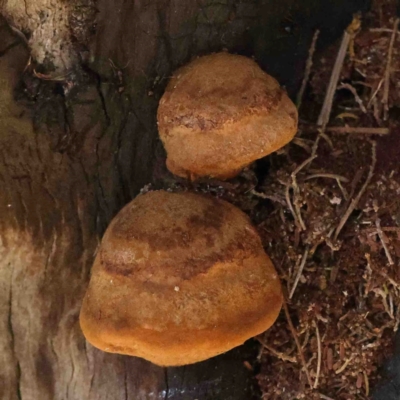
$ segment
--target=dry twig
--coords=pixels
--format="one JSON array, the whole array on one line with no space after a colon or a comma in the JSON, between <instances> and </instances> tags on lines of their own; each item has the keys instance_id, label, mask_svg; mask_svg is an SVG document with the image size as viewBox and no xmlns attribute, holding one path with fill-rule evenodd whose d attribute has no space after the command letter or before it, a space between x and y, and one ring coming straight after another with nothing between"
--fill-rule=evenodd
<instances>
[{"instance_id":1,"label":"dry twig","mask_svg":"<svg viewBox=\"0 0 400 400\"><path fill-rule=\"evenodd\" d=\"M386 236L382 230L380 223L380 219L378 218L377 217L376 222L377 233L379 237L381 242L387 258L390 265L393 265L394 263L388 248L386 243L388 240Z\"/></svg>"},{"instance_id":2,"label":"dry twig","mask_svg":"<svg viewBox=\"0 0 400 400\"><path fill-rule=\"evenodd\" d=\"M341 126L339 127L333 126L331 127L327 127L326 130L327 132L343 134L355 134L376 135L386 135L390 133L390 132L389 128L381 127L383 128L365 127L355 127Z\"/></svg>"},{"instance_id":3,"label":"dry twig","mask_svg":"<svg viewBox=\"0 0 400 400\"><path fill-rule=\"evenodd\" d=\"M392 286L398 290L400 290L400 283L397 282L389 276L384 272L383 271L372 266L372 264L370 261L370 256L367 252L366 257L369 268L380 275L389 282Z\"/></svg>"},{"instance_id":4,"label":"dry twig","mask_svg":"<svg viewBox=\"0 0 400 400\"><path fill-rule=\"evenodd\" d=\"M353 359L356 356L353 354L347 359L346 360L340 368L335 371L335 375L336 373L337 375L343 372L349 364Z\"/></svg>"},{"instance_id":5,"label":"dry twig","mask_svg":"<svg viewBox=\"0 0 400 400\"><path fill-rule=\"evenodd\" d=\"M316 155L321 137L324 133L324 131L321 127L321 129L318 129L318 133L319 132L315 141L312 147L311 157Z\"/></svg>"},{"instance_id":6,"label":"dry twig","mask_svg":"<svg viewBox=\"0 0 400 400\"><path fill-rule=\"evenodd\" d=\"M333 101L334 95L336 91L342 68L345 57L352 35L346 30L344 33L342 40L335 62L331 75L328 87L320 114L317 123L320 127L324 128L329 121L332 108Z\"/></svg>"},{"instance_id":7,"label":"dry twig","mask_svg":"<svg viewBox=\"0 0 400 400\"><path fill-rule=\"evenodd\" d=\"M360 108L363 113L367 113L367 110L362 100L359 96L355 88L351 85L347 83L343 83L345 84L341 84L338 88L338 90L342 89L346 89L350 91L353 95L357 103L360 107Z\"/></svg>"},{"instance_id":8,"label":"dry twig","mask_svg":"<svg viewBox=\"0 0 400 400\"><path fill-rule=\"evenodd\" d=\"M347 220L358 204L360 200L372 178L375 169L376 161L376 142L372 140L372 161L366 181L357 195L351 202L348 208L343 216L340 221L335 231L334 240L336 240Z\"/></svg>"},{"instance_id":9,"label":"dry twig","mask_svg":"<svg viewBox=\"0 0 400 400\"><path fill-rule=\"evenodd\" d=\"M300 229L302 229L301 224L297 215L293 207L290 197L290 186L288 185L286 185L285 192L285 198L290 211L294 219L296 226Z\"/></svg>"},{"instance_id":10,"label":"dry twig","mask_svg":"<svg viewBox=\"0 0 400 400\"><path fill-rule=\"evenodd\" d=\"M318 351L317 366L316 375L313 388L315 389L318 387L319 375L320 377L321 361L322 357L321 342L320 335L318 327L318 323L314 321L314 325L316 330L317 341Z\"/></svg>"},{"instance_id":11,"label":"dry twig","mask_svg":"<svg viewBox=\"0 0 400 400\"><path fill-rule=\"evenodd\" d=\"M297 145L297 146L301 147L306 151L310 153L311 153L311 147L306 143L304 139L297 137L295 137L292 141L292 143Z\"/></svg>"},{"instance_id":12,"label":"dry twig","mask_svg":"<svg viewBox=\"0 0 400 400\"><path fill-rule=\"evenodd\" d=\"M302 348L298 338L296 330L291 319L287 303L285 298L284 297L283 305L284 311L288 322L289 328L295 341L298 351L299 357L306 375L309 386L312 388L312 383L310 374L307 366Z\"/></svg>"},{"instance_id":13,"label":"dry twig","mask_svg":"<svg viewBox=\"0 0 400 400\"><path fill-rule=\"evenodd\" d=\"M336 179L338 185L342 193L345 200L346 201L348 201L348 197L349 198L347 190L343 187L340 180L338 179Z\"/></svg>"},{"instance_id":14,"label":"dry twig","mask_svg":"<svg viewBox=\"0 0 400 400\"><path fill-rule=\"evenodd\" d=\"M293 199L294 197L294 204L298 221L300 226L301 230L306 230L306 227L304 222L302 218L299 201L298 200L298 196L300 192L297 182L297 181L296 177L299 172L314 159L318 156L314 155L313 155L300 164L291 174L293 193L294 191Z\"/></svg>"},{"instance_id":15,"label":"dry twig","mask_svg":"<svg viewBox=\"0 0 400 400\"><path fill-rule=\"evenodd\" d=\"M363 372L365 383L365 391L366 396L369 396L369 381L367 373L364 370Z\"/></svg>"},{"instance_id":16,"label":"dry twig","mask_svg":"<svg viewBox=\"0 0 400 400\"><path fill-rule=\"evenodd\" d=\"M267 199L285 206L286 204L285 200L281 197L277 195L272 195L259 192L253 189L252 189L245 193L249 193L255 197L257 197L265 200L266 199Z\"/></svg>"},{"instance_id":17,"label":"dry twig","mask_svg":"<svg viewBox=\"0 0 400 400\"><path fill-rule=\"evenodd\" d=\"M328 144L333 151L334 149L334 147L332 141L329 137L330 136L326 135L325 131L321 131L319 135L320 135L320 137L324 139Z\"/></svg>"},{"instance_id":18,"label":"dry twig","mask_svg":"<svg viewBox=\"0 0 400 400\"><path fill-rule=\"evenodd\" d=\"M350 181L346 178L342 176L334 174L328 173L316 173L305 178L304 180L306 181L311 179L320 178L328 178L333 179L344 182L348 182Z\"/></svg>"},{"instance_id":19,"label":"dry twig","mask_svg":"<svg viewBox=\"0 0 400 400\"><path fill-rule=\"evenodd\" d=\"M376 96L380 89L383 83L384 79L382 78L379 82L376 88L372 94L370 100L368 101L367 108L370 108L371 105Z\"/></svg>"},{"instance_id":20,"label":"dry twig","mask_svg":"<svg viewBox=\"0 0 400 400\"><path fill-rule=\"evenodd\" d=\"M400 233L400 227L381 227L382 231L387 232L393 232ZM375 228L366 228L361 231L366 232L370 232L371 235L374 235L378 233L375 230Z\"/></svg>"},{"instance_id":21,"label":"dry twig","mask_svg":"<svg viewBox=\"0 0 400 400\"><path fill-rule=\"evenodd\" d=\"M369 30L372 32L376 32L381 33L383 32L388 33L393 33L393 29L387 28L370 28Z\"/></svg>"},{"instance_id":22,"label":"dry twig","mask_svg":"<svg viewBox=\"0 0 400 400\"><path fill-rule=\"evenodd\" d=\"M297 96L296 103L298 110L301 106L301 105L304 93L308 83L311 70L313 62L313 56L315 52L317 40L319 35L320 31L317 29L314 34L312 40L311 45L309 49L309 53L308 58L306 64L305 72L300 89Z\"/></svg>"},{"instance_id":23,"label":"dry twig","mask_svg":"<svg viewBox=\"0 0 400 400\"><path fill-rule=\"evenodd\" d=\"M319 393L318 393L321 399L324 400L334 400L334 399L323 394Z\"/></svg>"},{"instance_id":24,"label":"dry twig","mask_svg":"<svg viewBox=\"0 0 400 400\"><path fill-rule=\"evenodd\" d=\"M263 340L258 337L254 338L266 349L275 356L280 359L284 361L287 361L291 363L296 363L296 358L294 357L289 356L283 353L278 351L265 343Z\"/></svg>"},{"instance_id":25,"label":"dry twig","mask_svg":"<svg viewBox=\"0 0 400 400\"><path fill-rule=\"evenodd\" d=\"M332 108L333 100L337 87L344 61L347 50L349 46L350 40L353 35L349 32L354 20L345 31L343 35L342 41L337 55L323 103L317 122L317 124L319 127L319 133L316 139L312 148L311 156L315 156L317 152L319 143L321 137L325 132L325 127L329 121Z\"/></svg>"},{"instance_id":26,"label":"dry twig","mask_svg":"<svg viewBox=\"0 0 400 400\"><path fill-rule=\"evenodd\" d=\"M396 18L394 23L393 30L390 41L389 46L387 61L385 72L384 89L383 97L382 102L384 106L384 120L387 120L389 108L388 102L389 96L390 79L391 71L392 60L394 44L398 28L399 22L399 18Z\"/></svg>"},{"instance_id":27,"label":"dry twig","mask_svg":"<svg viewBox=\"0 0 400 400\"><path fill-rule=\"evenodd\" d=\"M305 264L309 253L309 246L307 246L304 252L301 263L296 274L296 277L289 295L289 299L293 299L292 298L296 289L301 276L304 269Z\"/></svg>"},{"instance_id":28,"label":"dry twig","mask_svg":"<svg viewBox=\"0 0 400 400\"><path fill-rule=\"evenodd\" d=\"M315 155L310 157L300 164L291 174L292 181L296 179L297 174L307 165L313 160L318 156L316 156Z\"/></svg>"}]
</instances>

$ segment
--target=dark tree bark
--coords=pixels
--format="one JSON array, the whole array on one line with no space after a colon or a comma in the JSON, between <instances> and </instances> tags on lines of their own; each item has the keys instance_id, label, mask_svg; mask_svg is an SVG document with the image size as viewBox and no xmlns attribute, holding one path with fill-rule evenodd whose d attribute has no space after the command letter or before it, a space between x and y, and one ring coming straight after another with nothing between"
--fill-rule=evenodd
<instances>
[{"instance_id":1,"label":"dark tree bark","mask_svg":"<svg viewBox=\"0 0 400 400\"><path fill-rule=\"evenodd\" d=\"M59 81L48 81L34 76L26 44L10 27L4 18L0 19L0 352L0 398L5 400L102 399L251 399L254 375L243 366L244 360L255 361L251 344L211 360L191 366L171 369L160 368L140 359L104 353L95 349L85 341L78 324L79 307L88 282L93 257L104 229L118 210L152 180L164 157L157 137L156 112L158 101L172 71L192 57L224 48L247 55L255 55L263 67L278 78L293 92L301 78L311 36L316 26L325 21L325 42L337 37L349 21L351 13L366 2L359 0L349 5L346 0L327 2L305 1L301 4L295 0L241 1L221 0L217 2L180 0L140 1L98 0L95 33L90 37L78 38L74 45L81 62ZM329 22L322 18L330 10Z\"/></svg>"}]
</instances>

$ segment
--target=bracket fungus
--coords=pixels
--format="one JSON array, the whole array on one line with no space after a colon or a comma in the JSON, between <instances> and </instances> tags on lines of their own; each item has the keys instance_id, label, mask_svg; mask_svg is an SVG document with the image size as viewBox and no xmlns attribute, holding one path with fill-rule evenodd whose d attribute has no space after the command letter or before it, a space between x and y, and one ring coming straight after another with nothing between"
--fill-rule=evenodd
<instances>
[{"instance_id":1,"label":"bracket fungus","mask_svg":"<svg viewBox=\"0 0 400 400\"><path fill-rule=\"evenodd\" d=\"M174 174L182 177L194 179L207 176L223 179L234 177L245 167L254 161L275 151L287 144L294 136L297 130L298 113L295 106L276 80L262 70L255 61L246 57L222 52L201 57L178 69L171 79L160 102L157 114L159 133L167 153L167 167Z\"/></svg>"},{"instance_id":2,"label":"bracket fungus","mask_svg":"<svg viewBox=\"0 0 400 400\"><path fill-rule=\"evenodd\" d=\"M161 366L173 366L189 364L207 359L234 348L250 338L265 331L275 322L282 305L282 295L280 282L272 263L264 251L259 236L246 215L234 206L224 201L189 192L175 193L155 191L141 195L124 207L112 221L104 236L93 266L91 280L83 302L80 317L81 328L88 341L96 347L105 351L141 357Z\"/></svg>"}]
</instances>

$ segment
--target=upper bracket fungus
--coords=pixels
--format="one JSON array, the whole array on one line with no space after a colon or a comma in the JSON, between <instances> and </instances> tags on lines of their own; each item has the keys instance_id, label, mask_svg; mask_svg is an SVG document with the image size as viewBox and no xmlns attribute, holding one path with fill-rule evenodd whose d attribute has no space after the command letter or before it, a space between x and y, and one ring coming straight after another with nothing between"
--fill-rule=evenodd
<instances>
[{"instance_id":1,"label":"upper bracket fungus","mask_svg":"<svg viewBox=\"0 0 400 400\"><path fill-rule=\"evenodd\" d=\"M225 179L235 176L245 167L254 161L275 151L287 144L296 135L298 115L296 107L276 80L262 70L255 61L246 57L222 52L198 58L176 71L169 83L159 105L158 112L158 124L160 136L167 152L167 167L173 173L179 176L192 179L205 176Z\"/></svg>"}]
</instances>

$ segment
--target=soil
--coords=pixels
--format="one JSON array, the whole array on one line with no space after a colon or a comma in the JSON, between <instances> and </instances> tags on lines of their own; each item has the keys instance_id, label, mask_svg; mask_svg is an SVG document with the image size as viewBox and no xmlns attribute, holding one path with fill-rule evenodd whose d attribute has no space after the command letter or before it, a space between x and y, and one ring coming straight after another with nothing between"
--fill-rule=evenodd
<instances>
[{"instance_id":1,"label":"soil","mask_svg":"<svg viewBox=\"0 0 400 400\"><path fill-rule=\"evenodd\" d=\"M322 53L315 53L310 82L300 110L300 127L296 140L277 153L258 162L235 179L225 182L212 180L190 183L175 178L162 168L164 158L161 149L155 184L145 190L162 187L171 190L193 190L209 193L232 202L250 215L262 238L266 250L273 260L285 290L288 314L283 311L274 326L259 338L260 352L252 367L259 372L257 377L265 399L370 399L375 386L381 381L380 368L393 351L393 341L400 322L400 273L397 267L400 260L400 172L398 168L400 144L398 116L400 103L399 80L400 50L395 40L393 51L389 52L396 16L396 1L375 1L370 12L361 18L361 28L355 30L342 69L328 126L323 132L316 125L340 43L336 43ZM385 135L369 135L364 128L388 128ZM333 127L353 127L359 130L349 133L335 133ZM385 75L390 52L392 69L388 81ZM388 111L385 115L385 85L388 85ZM301 351L296 347L295 336L299 340ZM288 315L295 328L290 329Z\"/></svg>"}]
</instances>

